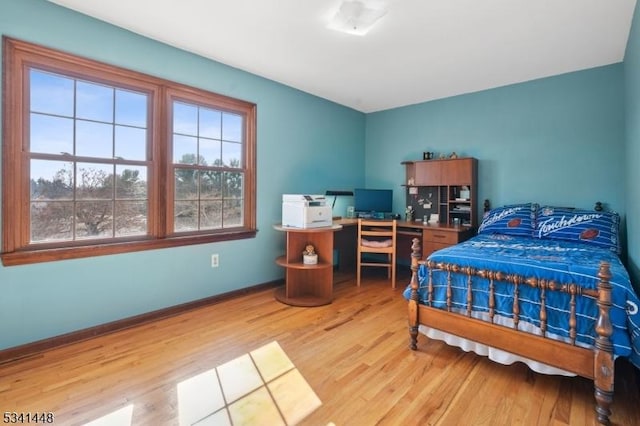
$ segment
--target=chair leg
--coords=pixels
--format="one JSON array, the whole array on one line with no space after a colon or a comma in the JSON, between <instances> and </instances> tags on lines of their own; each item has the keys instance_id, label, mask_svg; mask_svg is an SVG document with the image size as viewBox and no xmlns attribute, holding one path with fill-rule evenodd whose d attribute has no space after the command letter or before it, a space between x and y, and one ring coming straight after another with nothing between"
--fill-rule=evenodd
<instances>
[{"instance_id":1,"label":"chair leg","mask_svg":"<svg viewBox=\"0 0 640 426\"><path fill-rule=\"evenodd\" d=\"M361 260L362 259L358 258L357 263L357 287L360 287L361 273Z\"/></svg>"},{"instance_id":2,"label":"chair leg","mask_svg":"<svg viewBox=\"0 0 640 426\"><path fill-rule=\"evenodd\" d=\"M395 289L396 287L396 258L395 254L392 255L391 264L391 269L392 275L391 279L392 285L392 289Z\"/></svg>"},{"instance_id":3,"label":"chair leg","mask_svg":"<svg viewBox=\"0 0 640 426\"><path fill-rule=\"evenodd\" d=\"M395 289L396 287L396 268L395 264L392 264L391 269L391 281L392 289Z\"/></svg>"}]
</instances>

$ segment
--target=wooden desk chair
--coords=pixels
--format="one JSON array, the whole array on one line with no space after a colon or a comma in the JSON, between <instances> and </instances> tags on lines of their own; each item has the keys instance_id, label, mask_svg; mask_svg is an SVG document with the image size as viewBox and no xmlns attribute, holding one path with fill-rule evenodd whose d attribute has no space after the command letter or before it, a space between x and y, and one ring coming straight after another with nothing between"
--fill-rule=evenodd
<instances>
[{"instance_id":1,"label":"wooden desk chair","mask_svg":"<svg viewBox=\"0 0 640 426\"><path fill-rule=\"evenodd\" d=\"M357 258L357 286L360 286L361 276L361 268L370 266L375 267L387 267L388 276L391 280L392 288L396 289L396 220L374 220L358 219ZM373 254L386 254L386 260L375 261L371 260L363 261L363 255L368 253Z\"/></svg>"}]
</instances>

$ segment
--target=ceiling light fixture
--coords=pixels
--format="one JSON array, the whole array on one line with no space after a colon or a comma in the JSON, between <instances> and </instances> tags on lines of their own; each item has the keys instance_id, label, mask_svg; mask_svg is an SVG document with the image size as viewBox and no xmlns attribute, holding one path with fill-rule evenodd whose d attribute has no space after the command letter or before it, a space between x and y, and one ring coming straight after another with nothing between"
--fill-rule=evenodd
<instances>
[{"instance_id":1,"label":"ceiling light fixture","mask_svg":"<svg viewBox=\"0 0 640 426\"><path fill-rule=\"evenodd\" d=\"M345 0L341 5L339 9L333 18L329 23L328 27L330 29L355 35L365 35L379 19L383 17L387 13L382 4L373 5L372 3L366 4L362 1L356 0Z\"/></svg>"}]
</instances>

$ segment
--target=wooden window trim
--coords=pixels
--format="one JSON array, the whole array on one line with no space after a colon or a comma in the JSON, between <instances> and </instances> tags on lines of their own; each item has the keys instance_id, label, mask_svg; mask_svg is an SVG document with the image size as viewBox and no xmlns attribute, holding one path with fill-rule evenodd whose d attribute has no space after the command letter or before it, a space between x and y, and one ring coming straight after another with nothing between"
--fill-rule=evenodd
<instances>
[{"instance_id":1,"label":"wooden window trim","mask_svg":"<svg viewBox=\"0 0 640 426\"><path fill-rule=\"evenodd\" d=\"M3 41L3 114L2 170L2 263L7 266L130 252L249 238L256 236L256 105L166 80L4 36ZM149 93L149 113L151 117L149 153L150 173L148 192L149 203L147 223L148 235L140 237L99 240L51 244L29 244L29 199L28 138L27 118L29 114L29 106L26 74L31 66L76 78L86 79L88 74L93 81ZM200 99L221 109L242 114L245 118L244 165L244 225L237 227L205 232L197 232L172 235L166 231L172 218L168 216L172 184L168 182L171 158L168 151L170 134L169 124L171 95L176 93L188 94L190 99Z\"/></svg>"}]
</instances>

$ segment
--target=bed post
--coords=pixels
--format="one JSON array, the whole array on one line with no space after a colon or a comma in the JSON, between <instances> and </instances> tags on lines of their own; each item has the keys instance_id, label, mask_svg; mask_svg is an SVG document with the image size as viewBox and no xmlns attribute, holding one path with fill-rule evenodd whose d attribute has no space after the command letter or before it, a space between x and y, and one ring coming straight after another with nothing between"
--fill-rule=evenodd
<instances>
[{"instance_id":1,"label":"bed post","mask_svg":"<svg viewBox=\"0 0 640 426\"><path fill-rule=\"evenodd\" d=\"M597 337L595 343L594 374L596 409L598 421L603 424L609 424L610 408L613 398L614 384L614 369L613 346L610 338L612 334L612 327L609 314L609 310L612 304L611 299L611 285L609 281L611 280L610 265L606 262L601 262L598 274L599 279L598 286L598 298L597 302L599 313L596 325L596 329Z\"/></svg>"},{"instance_id":2,"label":"bed post","mask_svg":"<svg viewBox=\"0 0 640 426\"><path fill-rule=\"evenodd\" d=\"M408 316L410 340L410 348L413 350L417 350L417 345L418 327L419 323L418 318L418 289L419 287L417 275L418 267L418 263L421 256L421 252L420 243L418 238L414 238L412 241L411 266L411 277L410 286L411 290L410 297L408 304Z\"/></svg>"}]
</instances>

